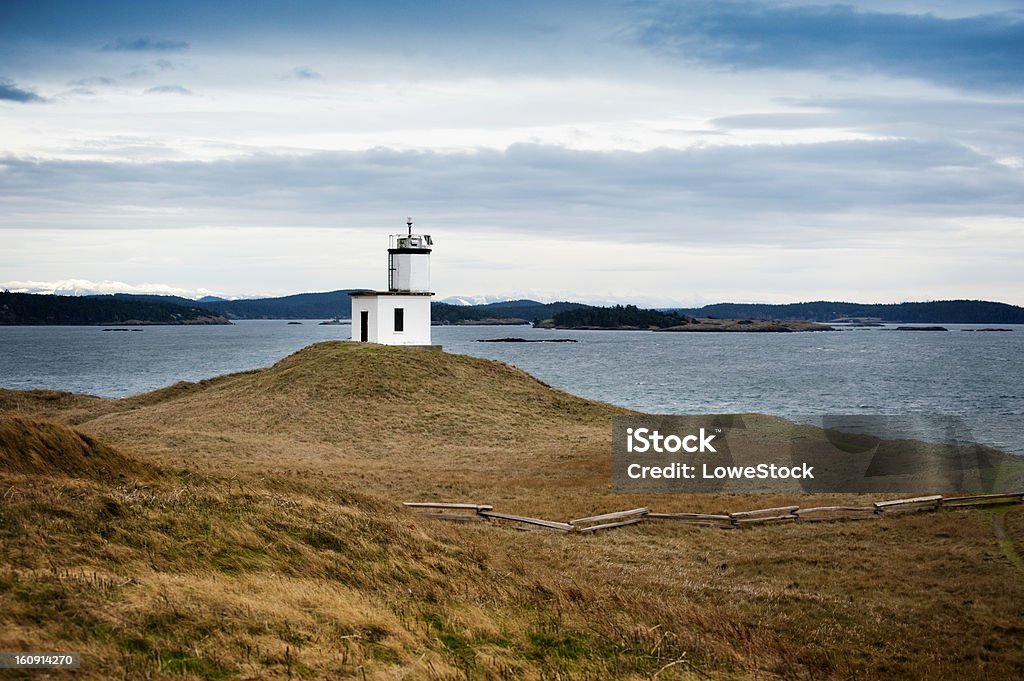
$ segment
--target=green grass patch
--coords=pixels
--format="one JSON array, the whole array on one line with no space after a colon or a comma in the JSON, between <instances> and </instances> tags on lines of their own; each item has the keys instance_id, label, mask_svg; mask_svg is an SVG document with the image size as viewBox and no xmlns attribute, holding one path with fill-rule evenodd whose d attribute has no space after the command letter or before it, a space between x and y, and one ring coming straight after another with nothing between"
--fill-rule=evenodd
<instances>
[{"instance_id":1,"label":"green grass patch","mask_svg":"<svg viewBox=\"0 0 1024 681\"><path fill-rule=\"evenodd\" d=\"M530 648L529 656L534 659L550 662L570 661L579 659L587 654L587 650L584 638L576 633L560 634L552 634L534 631L528 633Z\"/></svg>"},{"instance_id":2,"label":"green grass patch","mask_svg":"<svg viewBox=\"0 0 1024 681\"><path fill-rule=\"evenodd\" d=\"M208 658L197 656L187 651L179 650L158 651L155 655L159 667L167 672L183 674L193 674L205 679L211 680L228 679L234 677L234 672L224 667L215 661Z\"/></svg>"}]
</instances>

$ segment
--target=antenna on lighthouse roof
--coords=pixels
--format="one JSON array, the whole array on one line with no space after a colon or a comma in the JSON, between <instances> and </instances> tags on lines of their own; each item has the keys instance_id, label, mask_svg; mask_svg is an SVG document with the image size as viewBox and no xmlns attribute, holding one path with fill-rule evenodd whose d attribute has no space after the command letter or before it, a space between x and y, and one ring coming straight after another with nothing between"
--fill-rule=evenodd
<instances>
[{"instance_id":1,"label":"antenna on lighthouse roof","mask_svg":"<svg viewBox=\"0 0 1024 681\"><path fill-rule=\"evenodd\" d=\"M408 234L411 238L412 232L412 228L413 222L411 217L408 217L407 220L408 232Z\"/></svg>"}]
</instances>

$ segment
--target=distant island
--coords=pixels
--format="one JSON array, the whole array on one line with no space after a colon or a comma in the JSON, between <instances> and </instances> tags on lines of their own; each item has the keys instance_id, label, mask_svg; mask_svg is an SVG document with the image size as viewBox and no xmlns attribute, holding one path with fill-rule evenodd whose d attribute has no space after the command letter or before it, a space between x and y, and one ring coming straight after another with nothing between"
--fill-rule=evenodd
<instances>
[{"instance_id":1,"label":"distant island","mask_svg":"<svg viewBox=\"0 0 1024 681\"><path fill-rule=\"evenodd\" d=\"M866 326L896 323L917 324L1024 324L1024 308L1003 303L971 300L958 300L888 304L870 304L818 301L782 305L722 303L696 308L644 310L634 305L601 307L570 301L546 303L525 299L474 305L456 305L440 302L431 303L433 325L534 325L549 328L620 328L665 329L677 326L683 331L729 330L722 320L743 321L744 331L777 331L774 325L761 322L785 322L786 330L818 330L790 322L843 323ZM29 296L31 304L8 302L6 311L0 309L0 325L153 323L157 324L221 324L233 320L254 320L347 319L351 317L351 292L367 289L343 289L334 291L255 299L227 300L208 296L199 300L167 295L129 294L79 296L3 293L7 296ZM83 301L92 301L108 307L95 307ZM700 326L689 320L702 319ZM587 310L595 311L589 318ZM703 320L715 320L713 325Z\"/></svg>"},{"instance_id":2,"label":"distant island","mask_svg":"<svg viewBox=\"0 0 1024 681\"><path fill-rule=\"evenodd\" d=\"M727 320L711 318L694 318L674 312L639 308L633 305L618 305L610 307L592 307L568 310L555 314L552 318L536 322L535 327L568 330L649 330L664 332L795 332L832 330L831 326L798 320Z\"/></svg>"},{"instance_id":3,"label":"distant island","mask_svg":"<svg viewBox=\"0 0 1024 681\"><path fill-rule=\"evenodd\" d=\"M432 324L437 325L483 325L488 324L511 325L528 325L538 320L546 319L559 313L583 309L590 309L592 307L581 303L561 301L546 304L531 300L522 299L478 305L454 305L438 302L432 304Z\"/></svg>"},{"instance_id":4,"label":"distant island","mask_svg":"<svg viewBox=\"0 0 1024 681\"><path fill-rule=\"evenodd\" d=\"M554 314L551 318L537 321L533 325L538 328L588 330L606 329L637 330L663 329L691 324L692 318L674 312L640 308L634 305L617 305L610 307L588 307L566 310Z\"/></svg>"},{"instance_id":5,"label":"distant island","mask_svg":"<svg viewBox=\"0 0 1024 681\"><path fill-rule=\"evenodd\" d=\"M196 305L179 305L167 302L155 302L140 300L123 300L112 296L80 297L1 292L0 297L0 325L206 325L231 324L227 318Z\"/></svg>"},{"instance_id":6,"label":"distant island","mask_svg":"<svg viewBox=\"0 0 1024 681\"><path fill-rule=\"evenodd\" d=\"M194 300L177 296L142 294L117 294L91 297L112 297L119 300L168 303L185 306L198 306L232 320L288 319L347 319L351 317L351 293L368 289L341 289L328 292L305 293L273 298L229 300L210 297ZM528 325L539 319L545 319L564 310L590 307L582 303L570 302L541 303L533 300L513 300L479 305L455 305L439 302L432 303L432 324L437 325Z\"/></svg>"},{"instance_id":7,"label":"distant island","mask_svg":"<svg viewBox=\"0 0 1024 681\"><path fill-rule=\"evenodd\" d=\"M227 300L219 298L207 297L198 301L176 296L137 294L118 294L98 297L112 297L119 300L170 303L185 306L197 306L232 320L287 319L348 319L351 315L351 300L349 293L366 289L344 289L327 292L306 293L277 297L251 299Z\"/></svg>"},{"instance_id":8,"label":"distant island","mask_svg":"<svg viewBox=\"0 0 1024 681\"><path fill-rule=\"evenodd\" d=\"M691 325L686 319L747 321L747 331L773 330L757 322L785 322L789 330L823 330L789 323L798 321L825 324L851 322L865 326L892 323L919 324L1024 324L1024 307L989 301L957 300L887 304L869 304L821 301L780 305L760 304L720 303L697 308L674 308L654 310L642 310L634 305L600 307L565 301L545 304L530 300L518 300L507 302L464 306L433 303L434 323L451 324L488 323L480 320L499 319L504 323L532 323L543 328L611 328L615 327L658 328ZM646 314L615 312L606 312L618 308L629 308ZM584 310L597 310L594 316L588 318ZM711 330L705 328L687 328L688 331Z\"/></svg>"},{"instance_id":9,"label":"distant island","mask_svg":"<svg viewBox=\"0 0 1024 681\"><path fill-rule=\"evenodd\" d=\"M781 333L815 331L834 331L834 326L801 320L739 320L708 318L692 319L689 324L657 329L654 331L665 332L733 332L756 333Z\"/></svg>"},{"instance_id":10,"label":"distant island","mask_svg":"<svg viewBox=\"0 0 1024 681\"><path fill-rule=\"evenodd\" d=\"M680 308L672 310L678 314L696 317L711 317L723 319L779 320L800 320L827 323L835 323L843 321L860 321L885 323L966 324L1024 324L1024 307L995 302L975 300L947 300L926 302L909 302L893 304L868 304L824 301L793 303L781 305L726 303L709 305L699 308Z\"/></svg>"}]
</instances>

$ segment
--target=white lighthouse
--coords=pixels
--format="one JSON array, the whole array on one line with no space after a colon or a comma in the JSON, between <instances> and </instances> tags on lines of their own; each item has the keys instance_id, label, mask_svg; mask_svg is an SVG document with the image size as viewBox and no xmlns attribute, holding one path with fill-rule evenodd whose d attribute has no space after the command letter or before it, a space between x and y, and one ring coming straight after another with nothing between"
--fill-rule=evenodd
<instances>
[{"instance_id":1,"label":"white lighthouse","mask_svg":"<svg viewBox=\"0 0 1024 681\"><path fill-rule=\"evenodd\" d=\"M429 234L412 234L412 218L408 218L406 234L391 235L388 251L388 291L351 292L352 299L352 340L390 345L431 346L431 297L435 294L429 290L429 260L433 243Z\"/></svg>"}]
</instances>

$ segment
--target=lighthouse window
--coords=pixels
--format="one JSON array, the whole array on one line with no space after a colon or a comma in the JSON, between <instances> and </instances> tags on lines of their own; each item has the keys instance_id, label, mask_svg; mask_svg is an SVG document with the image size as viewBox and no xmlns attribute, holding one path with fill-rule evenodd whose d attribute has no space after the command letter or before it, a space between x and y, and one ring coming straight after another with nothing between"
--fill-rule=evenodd
<instances>
[{"instance_id":1,"label":"lighthouse window","mask_svg":"<svg viewBox=\"0 0 1024 681\"><path fill-rule=\"evenodd\" d=\"M394 332L404 332L404 308L394 308Z\"/></svg>"}]
</instances>

